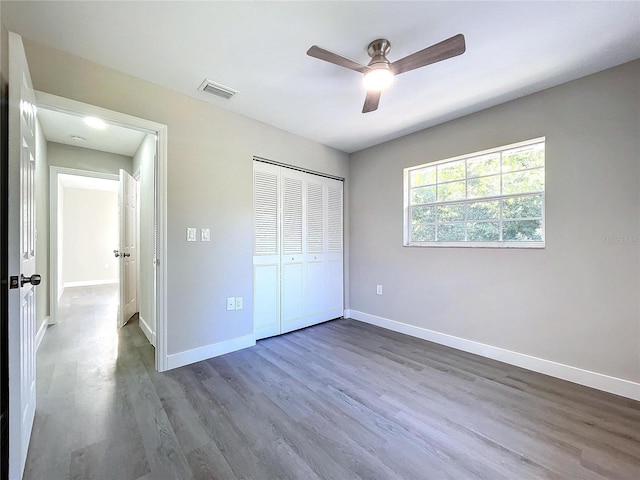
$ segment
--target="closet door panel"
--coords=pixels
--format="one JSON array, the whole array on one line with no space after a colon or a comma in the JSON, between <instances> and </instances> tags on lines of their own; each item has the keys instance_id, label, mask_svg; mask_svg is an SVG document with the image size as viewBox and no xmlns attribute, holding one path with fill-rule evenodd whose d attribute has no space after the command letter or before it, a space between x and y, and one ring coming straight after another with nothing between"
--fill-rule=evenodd
<instances>
[{"instance_id":1,"label":"closet door panel","mask_svg":"<svg viewBox=\"0 0 640 480\"><path fill-rule=\"evenodd\" d=\"M326 302L328 318L334 318L342 316L344 312L344 280L343 247L343 183L339 181L329 180L327 191L327 215L326 219L327 231L326 268L327 267L326 281L327 297Z\"/></svg>"},{"instance_id":2,"label":"closet door panel","mask_svg":"<svg viewBox=\"0 0 640 480\"><path fill-rule=\"evenodd\" d=\"M257 339L280 334L280 303L279 299L280 295L280 262L273 264L264 264L254 265L254 299L253 304L254 312L254 333Z\"/></svg>"},{"instance_id":3,"label":"closet door panel","mask_svg":"<svg viewBox=\"0 0 640 480\"><path fill-rule=\"evenodd\" d=\"M325 236L326 225L325 218L326 188L323 178L308 174L306 178L306 206L305 223L306 241L305 316L309 325L326 320L324 313L326 309L326 285L325 278L326 272L324 251L326 243Z\"/></svg>"},{"instance_id":4,"label":"closet door panel","mask_svg":"<svg viewBox=\"0 0 640 480\"><path fill-rule=\"evenodd\" d=\"M305 292L304 285L305 276L304 247L305 243L304 220L305 203L304 190L305 184L303 174L295 171L282 168L282 242L283 248L282 257L282 281L281 302L282 306L281 323L281 332L285 332L295 329L294 325L302 320L304 316L304 296Z\"/></svg>"},{"instance_id":5,"label":"closet door panel","mask_svg":"<svg viewBox=\"0 0 640 480\"><path fill-rule=\"evenodd\" d=\"M292 173L283 174L282 179L282 230L283 240L282 238L283 249L282 253L284 256L293 255L299 255L303 254L304 239L304 231L303 216L304 212L303 179L296 175L297 171Z\"/></svg>"},{"instance_id":6,"label":"closet door panel","mask_svg":"<svg viewBox=\"0 0 640 480\"><path fill-rule=\"evenodd\" d=\"M254 333L257 339L280 334L280 300L280 235L280 168L272 165L254 163L254 199L253 204L254 222L253 263L254 268L253 309Z\"/></svg>"},{"instance_id":7,"label":"closet door panel","mask_svg":"<svg viewBox=\"0 0 640 480\"><path fill-rule=\"evenodd\" d=\"M280 251L280 214L279 209L280 183L279 168L271 165L262 165L254 167L254 196L253 200L254 222L253 256L266 256L279 257Z\"/></svg>"},{"instance_id":8,"label":"closet door panel","mask_svg":"<svg viewBox=\"0 0 640 480\"><path fill-rule=\"evenodd\" d=\"M335 258L329 260L326 265L327 274L326 277L326 311L328 319L341 317L344 313L343 306L343 262L341 258Z\"/></svg>"},{"instance_id":9,"label":"closet door panel","mask_svg":"<svg viewBox=\"0 0 640 480\"><path fill-rule=\"evenodd\" d=\"M284 333L301 327L297 326L304 317L303 303L304 293L304 284L303 263L300 257L297 261L291 261L283 262L282 267L282 302L281 325L281 332Z\"/></svg>"},{"instance_id":10,"label":"closet door panel","mask_svg":"<svg viewBox=\"0 0 640 480\"><path fill-rule=\"evenodd\" d=\"M325 209L326 187L311 175L307 175L306 196L306 223L305 227L306 235L306 252L310 258L324 253L326 241L325 243Z\"/></svg>"},{"instance_id":11,"label":"closet door panel","mask_svg":"<svg viewBox=\"0 0 640 480\"><path fill-rule=\"evenodd\" d=\"M324 314L326 310L326 268L324 260L315 258L317 260L308 260L306 264L305 307L305 316L309 318L310 324L325 320Z\"/></svg>"},{"instance_id":12,"label":"closet door panel","mask_svg":"<svg viewBox=\"0 0 640 480\"><path fill-rule=\"evenodd\" d=\"M328 186L327 219L327 253L343 254L343 186L342 182L331 180Z\"/></svg>"}]
</instances>

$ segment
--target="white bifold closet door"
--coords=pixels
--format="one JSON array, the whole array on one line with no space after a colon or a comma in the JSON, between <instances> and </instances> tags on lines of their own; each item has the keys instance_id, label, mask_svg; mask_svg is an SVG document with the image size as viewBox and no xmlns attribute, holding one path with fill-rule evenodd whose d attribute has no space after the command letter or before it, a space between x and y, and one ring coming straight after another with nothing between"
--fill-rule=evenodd
<instances>
[{"instance_id":1,"label":"white bifold closet door","mask_svg":"<svg viewBox=\"0 0 640 480\"><path fill-rule=\"evenodd\" d=\"M255 161L254 167L254 333L258 339L280 334L343 316L343 185L341 181Z\"/></svg>"}]
</instances>

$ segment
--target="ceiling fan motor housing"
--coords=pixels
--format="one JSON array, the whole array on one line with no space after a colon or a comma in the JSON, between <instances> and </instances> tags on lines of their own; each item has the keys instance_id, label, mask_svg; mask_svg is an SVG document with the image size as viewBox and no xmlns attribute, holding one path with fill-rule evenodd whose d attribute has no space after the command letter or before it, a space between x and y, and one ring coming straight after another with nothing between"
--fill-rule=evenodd
<instances>
[{"instance_id":1,"label":"ceiling fan motor housing","mask_svg":"<svg viewBox=\"0 0 640 480\"><path fill-rule=\"evenodd\" d=\"M384 64L388 66L390 62L386 57L390 50L391 45L389 41L385 39L377 39L370 43L367 50L368 54L371 58L371 60L368 65L371 67L377 64Z\"/></svg>"}]
</instances>

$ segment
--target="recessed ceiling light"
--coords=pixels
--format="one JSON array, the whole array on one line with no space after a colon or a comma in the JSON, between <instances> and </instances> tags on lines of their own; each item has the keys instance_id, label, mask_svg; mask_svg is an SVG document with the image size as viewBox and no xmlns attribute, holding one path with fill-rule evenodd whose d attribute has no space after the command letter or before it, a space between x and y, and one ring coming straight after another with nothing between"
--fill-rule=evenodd
<instances>
[{"instance_id":1,"label":"recessed ceiling light","mask_svg":"<svg viewBox=\"0 0 640 480\"><path fill-rule=\"evenodd\" d=\"M84 122L89 126L96 129L102 130L107 128L109 126L104 121L96 117L84 117Z\"/></svg>"},{"instance_id":2,"label":"recessed ceiling light","mask_svg":"<svg viewBox=\"0 0 640 480\"><path fill-rule=\"evenodd\" d=\"M86 142L86 138L76 135L70 135L71 140L75 142L81 143L82 142Z\"/></svg>"}]
</instances>

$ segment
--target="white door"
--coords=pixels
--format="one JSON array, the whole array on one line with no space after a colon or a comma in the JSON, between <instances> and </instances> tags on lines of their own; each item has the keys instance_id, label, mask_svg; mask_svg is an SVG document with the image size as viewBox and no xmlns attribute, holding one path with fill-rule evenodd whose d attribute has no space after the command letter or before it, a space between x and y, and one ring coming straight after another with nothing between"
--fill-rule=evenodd
<instances>
[{"instance_id":1,"label":"white door","mask_svg":"<svg viewBox=\"0 0 640 480\"><path fill-rule=\"evenodd\" d=\"M324 315L326 308L326 289L325 280L326 274L325 253L325 236L326 224L325 220L326 188L323 184L326 179L313 175L307 174L306 197L306 243L305 262L306 266L305 279L305 324L313 324L325 320Z\"/></svg>"},{"instance_id":2,"label":"white door","mask_svg":"<svg viewBox=\"0 0 640 480\"><path fill-rule=\"evenodd\" d=\"M123 327L137 311L137 250L136 246L137 216L137 181L121 168L120 175L119 204L120 208L120 242L119 249L116 254L120 259L120 304L118 320L118 327Z\"/></svg>"},{"instance_id":3,"label":"white door","mask_svg":"<svg viewBox=\"0 0 640 480\"><path fill-rule=\"evenodd\" d=\"M343 248L343 182L335 180L328 180L326 228L326 245L325 249L326 267L326 288L325 319L330 319L342 316L344 312L344 283Z\"/></svg>"},{"instance_id":4,"label":"white door","mask_svg":"<svg viewBox=\"0 0 640 480\"><path fill-rule=\"evenodd\" d=\"M36 110L34 94L22 41L19 35L9 32L9 167L8 178L9 190L8 209L9 233L8 244L10 285L8 305L9 309L8 339L9 349L9 478L18 479L22 477L34 419L36 402L35 389L35 284L39 283L39 278L35 273L35 141Z\"/></svg>"},{"instance_id":5,"label":"white door","mask_svg":"<svg viewBox=\"0 0 640 480\"><path fill-rule=\"evenodd\" d=\"M343 316L343 185L341 181L286 168L254 161L254 334L257 339L288 332Z\"/></svg>"},{"instance_id":6,"label":"white door","mask_svg":"<svg viewBox=\"0 0 640 480\"><path fill-rule=\"evenodd\" d=\"M282 169L282 222L281 293L281 334L299 328L298 324L304 319L305 292L304 288L305 268L305 260L303 247L305 243L305 234L303 217L304 211L304 174L293 170Z\"/></svg>"},{"instance_id":7,"label":"white door","mask_svg":"<svg viewBox=\"0 0 640 480\"><path fill-rule=\"evenodd\" d=\"M253 317L254 321L254 335L259 339L280 334L280 274L281 270L280 247L280 170L277 166L254 162L254 234L253 257L254 279Z\"/></svg>"}]
</instances>

